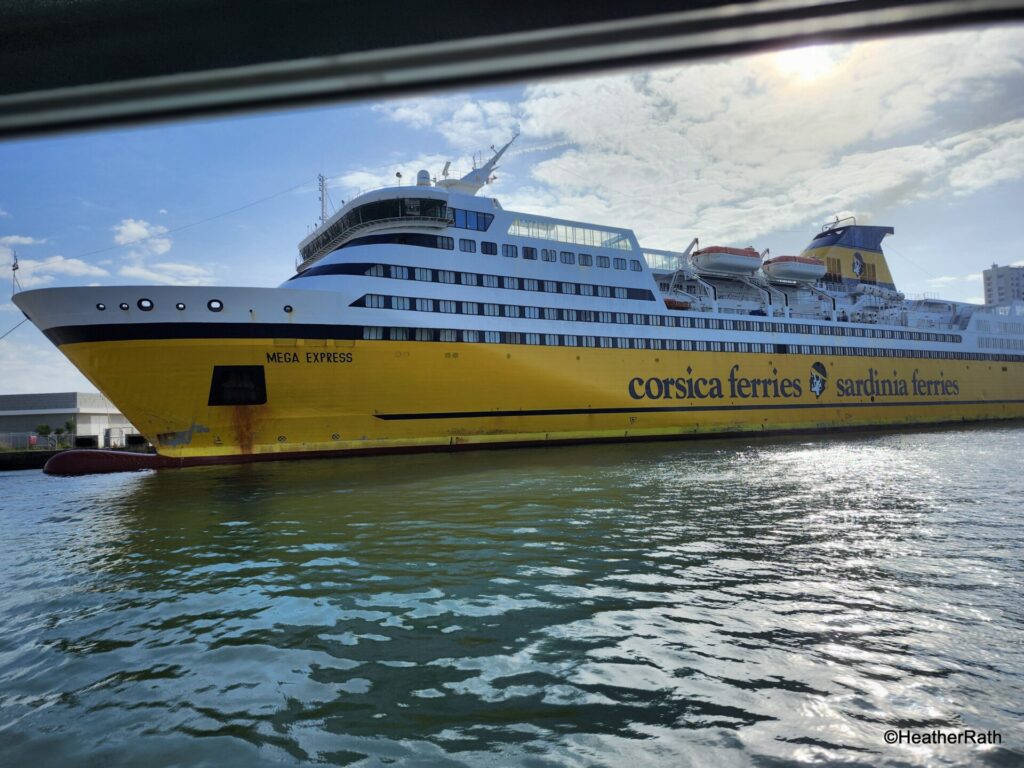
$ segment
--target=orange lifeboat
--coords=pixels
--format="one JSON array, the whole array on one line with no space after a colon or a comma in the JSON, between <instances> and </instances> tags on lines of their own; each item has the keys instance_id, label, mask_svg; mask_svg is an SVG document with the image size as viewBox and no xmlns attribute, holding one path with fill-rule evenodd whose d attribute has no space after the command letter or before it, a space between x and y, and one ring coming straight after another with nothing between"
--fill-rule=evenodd
<instances>
[{"instance_id":1,"label":"orange lifeboat","mask_svg":"<svg viewBox=\"0 0 1024 768\"><path fill-rule=\"evenodd\" d=\"M761 255L752 247L741 249L719 246L712 246L694 252L691 257L692 262L699 272L712 272L734 274L753 274L761 265Z\"/></svg>"},{"instance_id":2,"label":"orange lifeboat","mask_svg":"<svg viewBox=\"0 0 1024 768\"><path fill-rule=\"evenodd\" d=\"M677 300L672 298L664 298L665 305L668 309L683 310L687 310L691 308L690 302Z\"/></svg>"},{"instance_id":3,"label":"orange lifeboat","mask_svg":"<svg viewBox=\"0 0 1024 768\"><path fill-rule=\"evenodd\" d=\"M761 268L769 278L802 282L816 281L826 274L826 265L820 260L808 257L796 256L778 256L764 261Z\"/></svg>"}]
</instances>

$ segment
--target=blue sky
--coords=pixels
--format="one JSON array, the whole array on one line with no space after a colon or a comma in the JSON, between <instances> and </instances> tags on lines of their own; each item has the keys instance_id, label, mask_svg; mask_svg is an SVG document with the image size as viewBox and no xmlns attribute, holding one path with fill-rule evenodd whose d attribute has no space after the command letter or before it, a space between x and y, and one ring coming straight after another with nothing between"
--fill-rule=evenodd
<instances>
[{"instance_id":1,"label":"blue sky","mask_svg":"<svg viewBox=\"0 0 1024 768\"><path fill-rule=\"evenodd\" d=\"M315 175L328 175L335 205L362 190L393 183L395 170L411 180L420 167L438 175L445 161L468 171L473 155L522 132L487 193L509 208L633 228L648 247L682 250L695 235L705 244L753 245L776 254L799 252L827 218L852 212L863 222L896 227L885 248L898 286L907 293L981 301L980 271L992 263L1024 263L1024 235L1015 227L1024 197L1024 27L1009 26L797 50L721 61L390 101L0 143L0 269L8 280L11 252L17 250L23 286L166 283L276 286L293 273L296 245L319 215ZM0 342L0 393L93 389L29 323ZM0 335L21 319L5 288L0 301Z\"/></svg>"}]
</instances>

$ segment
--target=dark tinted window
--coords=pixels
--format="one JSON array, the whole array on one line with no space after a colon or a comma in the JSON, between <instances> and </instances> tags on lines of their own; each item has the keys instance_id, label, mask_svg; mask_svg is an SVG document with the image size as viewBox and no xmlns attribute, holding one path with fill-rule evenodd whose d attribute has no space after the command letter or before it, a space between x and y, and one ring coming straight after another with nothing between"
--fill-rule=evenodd
<instances>
[{"instance_id":1,"label":"dark tinted window","mask_svg":"<svg viewBox=\"0 0 1024 768\"><path fill-rule=\"evenodd\" d=\"M214 366L208 402L210 406L261 405L267 402L264 366Z\"/></svg>"}]
</instances>

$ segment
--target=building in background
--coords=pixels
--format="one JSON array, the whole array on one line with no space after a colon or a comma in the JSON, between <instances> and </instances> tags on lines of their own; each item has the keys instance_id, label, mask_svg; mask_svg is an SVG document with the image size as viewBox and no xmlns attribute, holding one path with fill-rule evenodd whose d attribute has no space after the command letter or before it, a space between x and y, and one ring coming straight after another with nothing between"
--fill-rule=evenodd
<instances>
[{"instance_id":1,"label":"building in background","mask_svg":"<svg viewBox=\"0 0 1024 768\"><path fill-rule=\"evenodd\" d=\"M1008 304L1015 300L1020 301L1024 300L1024 266L1000 266L993 264L991 268L984 270L983 274L985 301L986 305L1001 305Z\"/></svg>"},{"instance_id":2,"label":"building in background","mask_svg":"<svg viewBox=\"0 0 1024 768\"><path fill-rule=\"evenodd\" d=\"M98 393L65 392L52 393L0 395L0 445L10 448L25 448L56 441L52 439L59 429L63 433L61 443L91 447L122 447L137 431L108 399ZM49 427L49 435L41 434L40 427Z\"/></svg>"}]
</instances>

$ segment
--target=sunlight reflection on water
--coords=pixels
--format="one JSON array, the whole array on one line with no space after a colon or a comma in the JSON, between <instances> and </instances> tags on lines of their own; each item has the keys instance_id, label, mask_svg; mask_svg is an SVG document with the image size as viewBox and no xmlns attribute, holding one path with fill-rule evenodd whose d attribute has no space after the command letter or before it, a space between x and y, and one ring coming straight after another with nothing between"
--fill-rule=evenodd
<instances>
[{"instance_id":1,"label":"sunlight reflection on water","mask_svg":"<svg viewBox=\"0 0 1024 768\"><path fill-rule=\"evenodd\" d=\"M1019 703L1024 700L1022 633L1021 428L1013 426L837 438L599 447L290 463L64 479L29 472L0 474L6 536L0 543L4 589L0 597L0 750L10 764L318 762L608 765L839 762L850 765L1011 764L1024 759ZM886 728L963 728L1001 731L1002 747L889 747L881 737Z\"/></svg>"}]
</instances>

